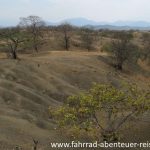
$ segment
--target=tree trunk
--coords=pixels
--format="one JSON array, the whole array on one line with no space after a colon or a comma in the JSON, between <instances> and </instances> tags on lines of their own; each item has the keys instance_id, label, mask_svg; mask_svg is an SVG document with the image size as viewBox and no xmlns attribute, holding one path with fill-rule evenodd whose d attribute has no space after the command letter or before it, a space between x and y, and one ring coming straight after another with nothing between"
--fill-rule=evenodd
<instances>
[{"instance_id":1,"label":"tree trunk","mask_svg":"<svg viewBox=\"0 0 150 150\"><path fill-rule=\"evenodd\" d=\"M123 62L121 60L117 60L115 64L115 68L118 70L122 71L123 69Z\"/></svg>"},{"instance_id":2,"label":"tree trunk","mask_svg":"<svg viewBox=\"0 0 150 150\"><path fill-rule=\"evenodd\" d=\"M10 45L11 51L12 59L17 59L17 51L16 53L18 45L18 41L13 41L14 43L14 47L11 43Z\"/></svg>"},{"instance_id":3,"label":"tree trunk","mask_svg":"<svg viewBox=\"0 0 150 150\"><path fill-rule=\"evenodd\" d=\"M65 42L65 48L68 52L69 48L69 36L68 38L67 33L65 33L65 38L64 36Z\"/></svg>"},{"instance_id":4,"label":"tree trunk","mask_svg":"<svg viewBox=\"0 0 150 150\"><path fill-rule=\"evenodd\" d=\"M111 142L115 142L119 140L119 137L118 136L115 132L111 131L104 131L102 134L103 141Z\"/></svg>"},{"instance_id":5,"label":"tree trunk","mask_svg":"<svg viewBox=\"0 0 150 150\"><path fill-rule=\"evenodd\" d=\"M33 149L36 150L37 150L38 141L37 141L33 139L34 145Z\"/></svg>"},{"instance_id":6,"label":"tree trunk","mask_svg":"<svg viewBox=\"0 0 150 150\"><path fill-rule=\"evenodd\" d=\"M122 69L122 64L117 64L116 67L118 70L122 70L123 68Z\"/></svg>"},{"instance_id":7,"label":"tree trunk","mask_svg":"<svg viewBox=\"0 0 150 150\"><path fill-rule=\"evenodd\" d=\"M37 40L36 35L34 35L33 40L33 46L35 51L38 52Z\"/></svg>"},{"instance_id":8,"label":"tree trunk","mask_svg":"<svg viewBox=\"0 0 150 150\"><path fill-rule=\"evenodd\" d=\"M17 54L15 50L13 51L12 52L12 57L13 59L17 59Z\"/></svg>"},{"instance_id":9,"label":"tree trunk","mask_svg":"<svg viewBox=\"0 0 150 150\"><path fill-rule=\"evenodd\" d=\"M65 42L66 40L65 45L65 47L67 51L69 50L68 41L66 38Z\"/></svg>"},{"instance_id":10,"label":"tree trunk","mask_svg":"<svg viewBox=\"0 0 150 150\"><path fill-rule=\"evenodd\" d=\"M34 46L35 51L38 53L38 48L36 44Z\"/></svg>"}]
</instances>

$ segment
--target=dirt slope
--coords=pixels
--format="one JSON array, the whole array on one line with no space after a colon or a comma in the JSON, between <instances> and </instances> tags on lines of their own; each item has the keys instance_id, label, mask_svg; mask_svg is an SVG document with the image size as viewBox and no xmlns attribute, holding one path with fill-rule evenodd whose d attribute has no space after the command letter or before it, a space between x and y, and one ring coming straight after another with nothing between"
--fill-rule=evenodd
<instances>
[{"instance_id":1,"label":"dirt slope","mask_svg":"<svg viewBox=\"0 0 150 150\"><path fill-rule=\"evenodd\" d=\"M143 72L139 71L135 71L130 69L126 69L123 73L117 72L109 65L109 61L107 60L105 55L94 52L86 53L88 52L48 52L50 53L45 53L33 55L20 56L21 60L13 61L15 60L1 59L0 62L0 150L11 149L11 150L17 145L19 145L25 149L31 149L32 142L32 138L38 139L40 142L40 148L45 150L51 138L52 139L59 140L59 138L54 130L54 125L52 121L48 118L48 106L56 106L60 105L63 100L69 95L77 93L82 90L88 89L91 85L92 82L108 83L112 83L113 85L118 86L121 80L138 83L140 86L145 88L150 81L150 77L149 68L147 69L142 68Z\"/></svg>"}]
</instances>

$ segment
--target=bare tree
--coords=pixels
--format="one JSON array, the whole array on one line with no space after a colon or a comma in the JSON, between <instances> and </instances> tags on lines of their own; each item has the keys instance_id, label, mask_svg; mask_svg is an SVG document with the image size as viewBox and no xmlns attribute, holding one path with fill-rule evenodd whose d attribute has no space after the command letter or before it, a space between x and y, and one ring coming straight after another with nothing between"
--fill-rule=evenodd
<instances>
[{"instance_id":1,"label":"bare tree","mask_svg":"<svg viewBox=\"0 0 150 150\"><path fill-rule=\"evenodd\" d=\"M93 48L93 44L95 35L94 36L94 31L91 30L86 28L82 28L84 29L81 29L81 38L84 49L85 48L89 51Z\"/></svg>"},{"instance_id":2,"label":"bare tree","mask_svg":"<svg viewBox=\"0 0 150 150\"><path fill-rule=\"evenodd\" d=\"M34 139L33 138L34 148L32 149L37 150L37 148L39 141L36 140Z\"/></svg>"},{"instance_id":3,"label":"bare tree","mask_svg":"<svg viewBox=\"0 0 150 150\"><path fill-rule=\"evenodd\" d=\"M63 34L63 36L64 46L66 50L69 50L70 46L70 33L72 29L72 26L70 24L66 23L63 24L58 27L61 31Z\"/></svg>"},{"instance_id":4,"label":"bare tree","mask_svg":"<svg viewBox=\"0 0 150 150\"><path fill-rule=\"evenodd\" d=\"M137 62L138 58L139 58L139 54L138 47L131 42L132 37L133 38L132 34L127 32L122 31L118 31L114 33L113 39L111 43L108 51L111 52L114 57L115 62L115 66L118 70L122 70L123 68L123 64L127 61L133 62Z\"/></svg>"},{"instance_id":5,"label":"bare tree","mask_svg":"<svg viewBox=\"0 0 150 150\"><path fill-rule=\"evenodd\" d=\"M17 53L18 48L20 44L26 40L25 38L25 34L21 31L19 27L14 27L16 28L6 28L1 30L0 34L3 39L6 43L9 49L9 56L11 56L11 58L16 59L18 58Z\"/></svg>"},{"instance_id":6,"label":"bare tree","mask_svg":"<svg viewBox=\"0 0 150 150\"><path fill-rule=\"evenodd\" d=\"M45 25L45 23L40 17L36 16L29 16L25 18L20 18L20 26L21 26L27 29L27 30L31 36L31 40L33 43L33 47L36 51L37 52L38 52L38 48L40 44L41 46L42 37L43 39L43 34L42 30Z\"/></svg>"},{"instance_id":7,"label":"bare tree","mask_svg":"<svg viewBox=\"0 0 150 150\"><path fill-rule=\"evenodd\" d=\"M143 47L142 56L143 60L147 60L149 64L150 62L150 33L148 32L144 33L143 33L142 37L144 46Z\"/></svg>"}]
</instances>

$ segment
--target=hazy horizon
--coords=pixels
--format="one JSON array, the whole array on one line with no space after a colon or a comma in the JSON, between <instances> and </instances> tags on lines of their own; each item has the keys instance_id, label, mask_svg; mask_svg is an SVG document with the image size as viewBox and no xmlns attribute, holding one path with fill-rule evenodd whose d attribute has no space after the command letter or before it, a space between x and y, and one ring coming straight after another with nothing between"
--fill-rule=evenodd
<instances>
[{"instance_id":1,"label":"hazy horizon","mask_svg":"<svg viewBox=\"0 0 150 150\"><path fill-rule=\"evenodd\" d=\"M53 22L57 22L65 19L72 18L85 18L98 22L113 22L121 20L122 21L143 21L150 22L150 1L148 0L126 0L122 1L118 0L12 0L14 1L6 0L0 0L0 26L7 25L15 25L19 22L19 18L21 17L25 17L31 15L36 15L41 17L46 21Z\"/></svg>"}]
</instances>

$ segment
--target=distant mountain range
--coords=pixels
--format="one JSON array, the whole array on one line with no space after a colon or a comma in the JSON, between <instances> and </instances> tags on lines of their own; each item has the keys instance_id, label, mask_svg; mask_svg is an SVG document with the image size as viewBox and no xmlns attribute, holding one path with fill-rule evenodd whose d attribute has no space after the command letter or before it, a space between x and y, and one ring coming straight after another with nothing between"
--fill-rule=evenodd
<instances>
[{"instance_id":1,"label":"distant mountain range","mask_svg":"<svg viewBox=\"0 0 150 150\"><path fill-rule=\"evenodd\" d=\"M53 22L47 22L48 25L58 25L66 22L67 23L71 24L72 25L80 27L84 26L95 29L106 29L123 30L128 30L132 29L137 30L150 30L150 22L142 21L124 21L108 22L98 22L84 18L71 18L73 19L69 19L63 20L59 22L51 23Z\"/></svg>"},{"instance_id":2,"label":"distant mountain range","mask_svg":"<svg viewBox=\"0 0 150 150\"><path fill-rule=\"evenodd\" d=\"M133 30L131 29L136 30L150 30L150 22L144 21L123 21L107 22L99 22L91 20L84 18L70 18L72 19L67 19L57 22L52 22L46 21L46 24L49 25L59 25L63 23L68 23L72 25L80 27L85 27L83 26L97 30L98 29L102 29L119 30ZM0 28L3 27L13 26L17 25L17 22L16 22L12 20L7 21L5 20L1 20Z\"/></svg>"}]
</instances>

